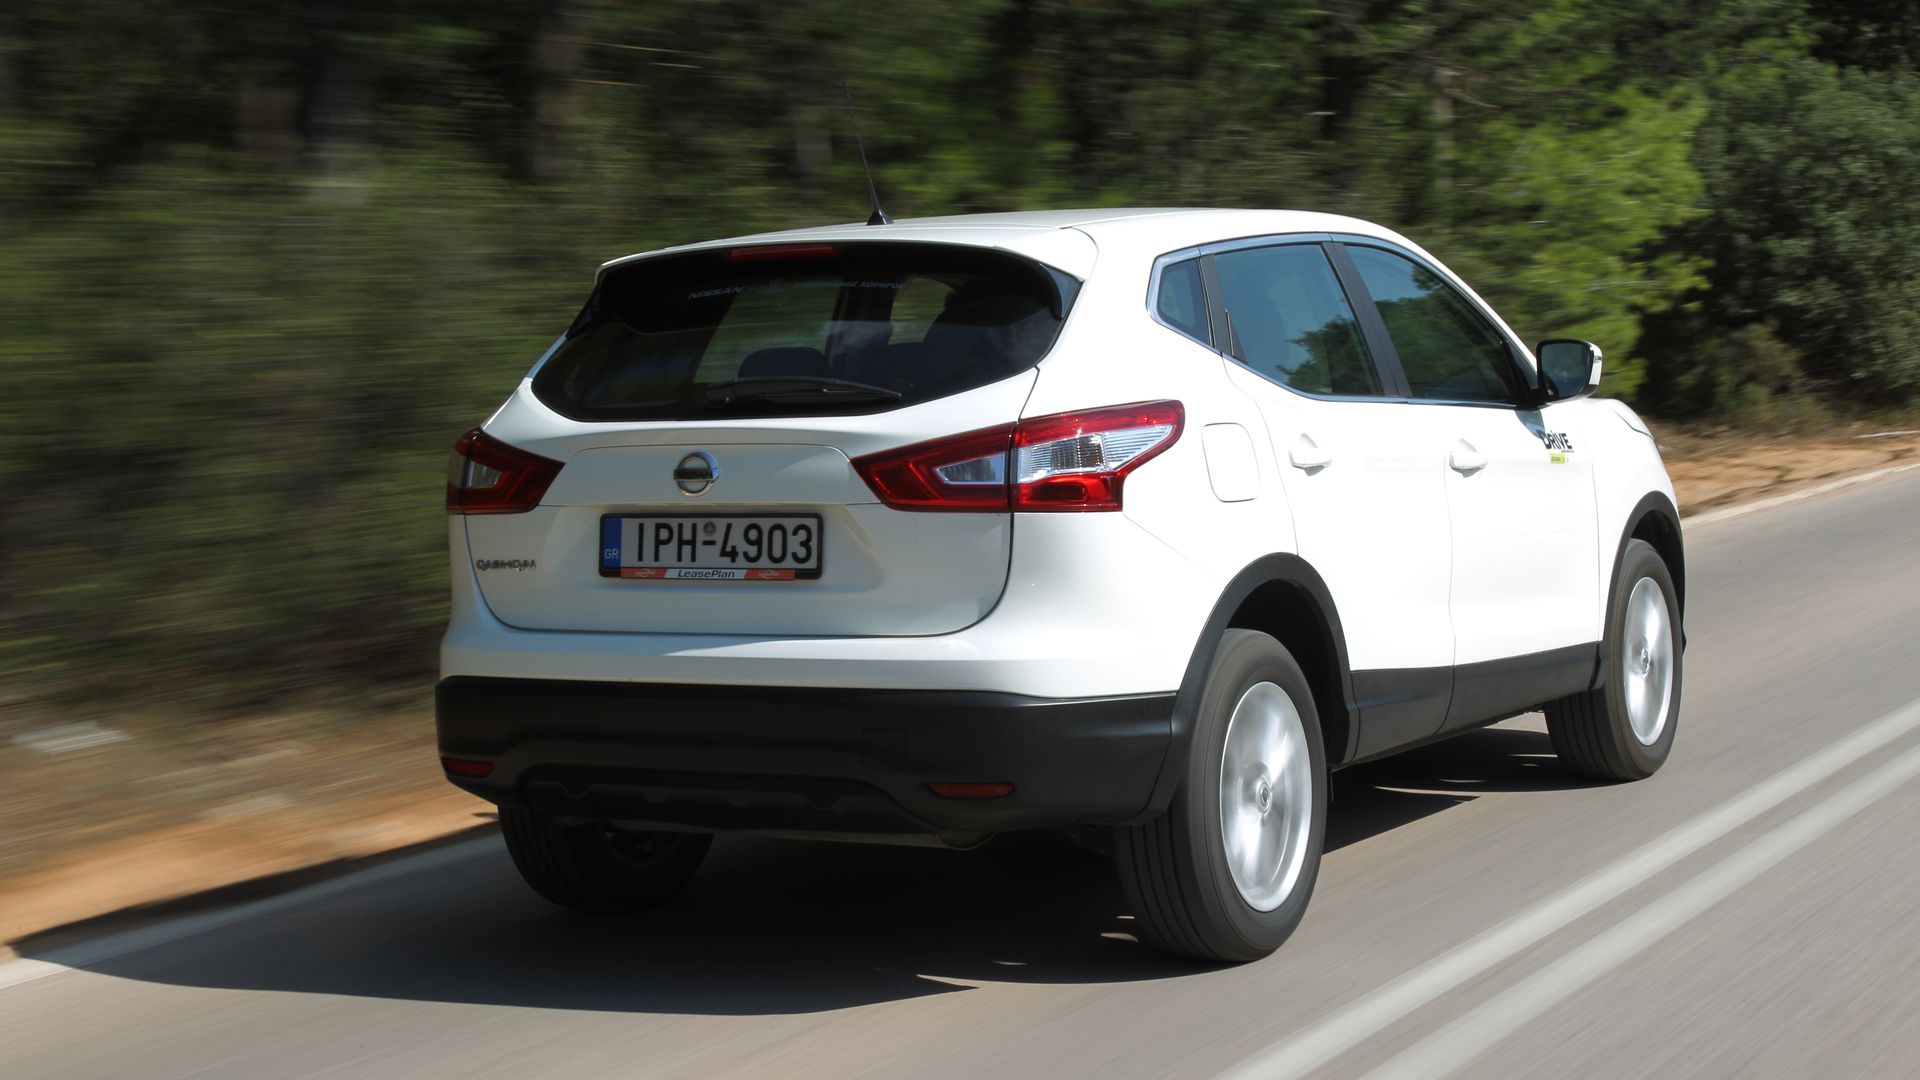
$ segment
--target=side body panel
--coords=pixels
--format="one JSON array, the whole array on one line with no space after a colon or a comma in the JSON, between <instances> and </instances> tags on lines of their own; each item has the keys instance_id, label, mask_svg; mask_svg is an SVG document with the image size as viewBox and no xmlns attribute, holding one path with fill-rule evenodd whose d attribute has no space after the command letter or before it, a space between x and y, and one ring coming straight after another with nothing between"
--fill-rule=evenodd
<instances>
[{"instance_id":1,"label":"side body panel","mask_svg":"<svg viewBox=\"0 0 1920 1080\"><path fill-rule=\"evenodd\" d=\"M1312 400L1274 385L1251 372L1236 368L1235 379L1262 404L1276 457L1286 462L1293 450L1313 448L1330 463L1307 469L1287 465L1284 480L1295 514L1300 556L1322 576L1343 625L1360 722L1357 743L1364 752L1426 736L1441 724L1450 695L1455 641L1448 608L1452 550L1440 444L1406 421L1406 406L1388 402Z\"/></svg>"},{"instance_id":2,"label":"side body panel","mask_svg":"<svg viewBox=\"0 0 1920 1080\"><path fill-rule=\"evenodd\" d=\"M1447 492L1454 545L1451 612L1456 636L1455 665L1469 665L1595 642L1600 639L1598 548L1592 458L1583 410L1558 402L1539 410L1445 405L1415 406L1440 424L1449 452L1472 451L1486 464L1471 471L1447 468Z\"/></svg>"},{"instance_id":3,"label":"side body panel","mask_svg":"<svg viewBox=\"0 0 1920 1080\"><path fill-rule=\"evenodd\" d=\"M1651 432L1628 405L1613 399L1582 398L1558 407L1578 411L1592 444L1599 549L1596 553L1603 613L1614 573L1620 543L1636 523L1638 510L1642 515L1649 509L1643 505L1650 495L1661 509L1672 513L1670 524L1678 531L1680 507ZM1682 591L1681 599L1684 610L1685 588L1684 564L1669 567Z\"/></svg>"}]
</instances>

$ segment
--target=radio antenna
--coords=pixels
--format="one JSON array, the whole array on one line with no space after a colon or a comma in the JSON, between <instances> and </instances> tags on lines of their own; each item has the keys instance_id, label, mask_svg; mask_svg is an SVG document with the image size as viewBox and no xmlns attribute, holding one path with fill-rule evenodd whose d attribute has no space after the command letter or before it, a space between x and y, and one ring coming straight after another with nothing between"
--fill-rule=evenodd
<instances>
[{"instance_id":1,"label":"radio antenna","mask_svg":"<svg viewBox=\"0 0 1920 1080\"><path fill-rule=\"evenodd\" d=\"M881 207L872 173L866 157L853 102L849 86L846 80L842 80L842 86L846 99L849 115L869 193L872 213L866 224L870 226L893 224L893 220Z\"/></svg>"}]
</instances>

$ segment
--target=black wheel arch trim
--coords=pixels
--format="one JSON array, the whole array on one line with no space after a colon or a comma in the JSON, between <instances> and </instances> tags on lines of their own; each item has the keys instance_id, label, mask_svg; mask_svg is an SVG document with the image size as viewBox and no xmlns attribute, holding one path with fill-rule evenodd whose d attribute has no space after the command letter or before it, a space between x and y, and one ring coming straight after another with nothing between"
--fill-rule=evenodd
<instances>
[{"instance_id":1,"label":"black wheel arch trim","mask_svg":"<svg viewBox=\"0 0 1920 1080\"><path fill-rule=\"evenodd\" d=\"M1676 593L1676 603L1682 614L1680 630L1682 652L1687 647L1684 616L1686 601L1686 580L1683 532L1679 513L1673 502L1663 493L1656 491L1643 496L1629 513L1617 544L1607 585L1607 598L1597 657L1589 689L1601 686L1609 659L1608 631L1613 624L1618 581L1627 545L1637 537L1649 517L1658 519L1674 538L1671 556L1656 546L1673 580Z\"/></svg>"},{"instance_id":2,"label":"black wheel arch trim","mask_svg":"<svg viewBox=\"0 0 1920 1080\"><path fill-rule=\"evenodd\" d=\"M1340 705L1345 712L1348 735L1342 757L1352 756L1357 728L1352 674L1339 615L1327 585L1312 565L1295 554L1277 553L1261 557L1238 572L1221 593L1201 629L1176 696L1171 721L1171 742L1147 806L1135 823L1143 823L1161 815L1169 805L1187 762L1195 718L1205 687L1205 681L1221 639L1236 612L1260 588L1277 582L1303 590L1320 609L1323 644L1338 669ZM1328 760L1329 768L1345 763ZM1326 718L1321 717L1323 739Z\"/></svg>"}]
</instances>

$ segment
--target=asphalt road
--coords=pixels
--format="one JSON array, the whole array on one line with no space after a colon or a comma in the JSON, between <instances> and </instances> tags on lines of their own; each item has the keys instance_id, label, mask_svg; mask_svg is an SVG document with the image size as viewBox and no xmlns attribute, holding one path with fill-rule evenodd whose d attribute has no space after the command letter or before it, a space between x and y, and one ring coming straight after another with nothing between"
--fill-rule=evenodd
<instances>
[{"instance_id":1,"label":"asphalt road","mask_svg":"<svg viewBox=\"0 0 1920 1080\"><path fill-rule=\"evenodd\" d=\"M1590 786L1560 773L1535 716L1337 776L1328 858L1306 923L1273 959L1239 968L1203 968L1162 959L1129 940L1126 907L1102 858L1049 840L1000 841L973 853L723 839L699 880L674 907L646 918L601 920L554 911L524 891L493 835L248 907L74 944L43 943L0 972L0 1077L580 1076L1013 1077L1406 1076L1920 1076L1920 640L1920 470L1692 529L1685 698L1676 752L1661 774L1637 785Z\"/></svg>"}]
</instances>

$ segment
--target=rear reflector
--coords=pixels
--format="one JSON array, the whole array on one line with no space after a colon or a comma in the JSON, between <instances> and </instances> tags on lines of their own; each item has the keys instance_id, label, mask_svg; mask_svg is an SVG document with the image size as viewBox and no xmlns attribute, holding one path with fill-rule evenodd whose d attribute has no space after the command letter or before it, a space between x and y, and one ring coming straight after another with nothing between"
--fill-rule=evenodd
<instances>
[{"instance_id":1,"label":"rear reflector","mask_svg":"<svg viewBox=\"0 0 1920 1080\"><path fill-rule=\"evenodd\" d=\"M483 778L489 776L493 769L493 763L484 761L446 757L441 757L443 768L448 774L475 778Z\"/></svg>"},{"instance_id":2,"label":"rear reflector","mask_svg":"<svg viewBox=\"0 0 1920 1080\"><path fill-rule=\"evenodd\" d=\"M834 257L837 253L834 245L827 243L792 243L748 246L730 249L730 257L733 262L750 262L783 259Z\"/></svg>"},{"instance_id":3,"label":"rear reflector","mask_svg":"<svg viewBox=\"0 0 1920 1080\"><path fill-rule=\"evenodd\" d=\"M447 511L451 514L490 514L527 512L537 506L563 464L513 447L474 428L462 436L454 446L447 491Z\"/></svg>"},{"instance_id":4,"label":"rear reflector","mask_svg":"<svg viewBox=\"0 0 1920 1080\"><path fill-rule=\"evenodd\" d=\"M861 457L852 463L870 488L889 506L904 510L1062 512L1119 511L1125 477L1174 443L1182 430L1185 412L1178 401L1163 401L1046 416L1024 421L1013 427L976 431Z\"/></svg>"},{"instance_id":5,"label":"rear reflector","mask_svg":"<svg viewBox=\"0 0 1920 1080\"><path fill-rule=\"evenodd\" d=\"M948 798L995 798L1007 796L1014 792L1015 784L1008 782L937 782L926 785L936 794Z\"/></svg>"}]
</instances>

